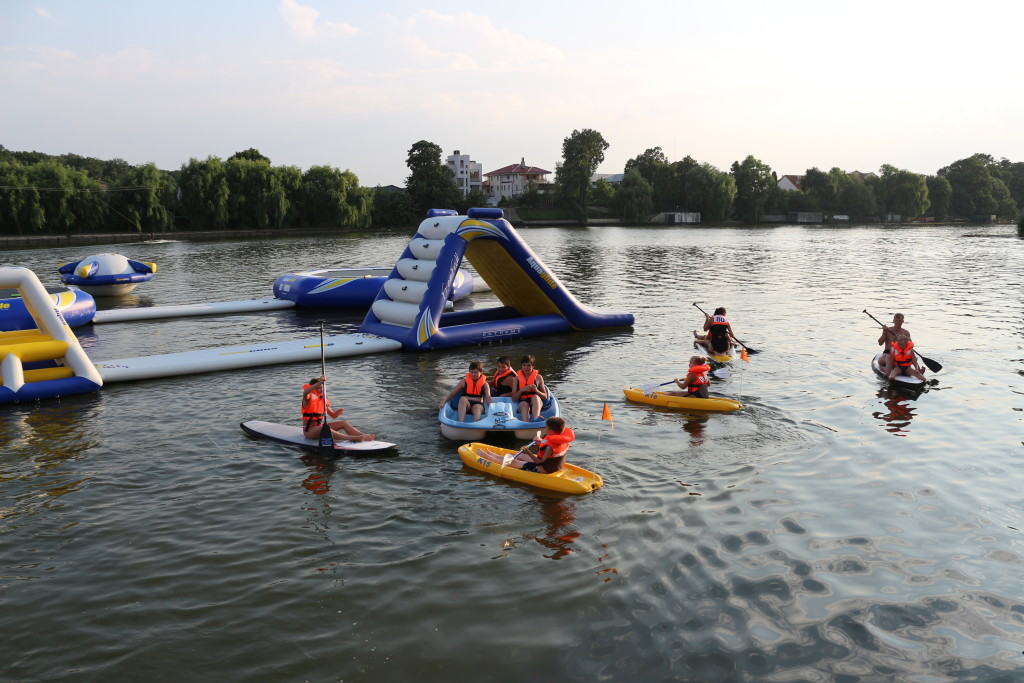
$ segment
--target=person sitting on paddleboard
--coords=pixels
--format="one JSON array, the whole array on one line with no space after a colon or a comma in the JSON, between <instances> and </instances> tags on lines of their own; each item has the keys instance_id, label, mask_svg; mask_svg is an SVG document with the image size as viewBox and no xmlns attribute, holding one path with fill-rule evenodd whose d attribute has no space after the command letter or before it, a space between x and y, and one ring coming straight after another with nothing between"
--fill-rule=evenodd
<instances>
[{"instance_id":1,"label":"person sitting on paddleboard","mask_svg":"<svg viewBox=\"0 0 1024 683\"><path fill-rule=\"evenodd\" d=\"M733 344L738 344L733 334L730 322L726 316L726 308L719 307L714 310L714 316L706 316L703 328L706 334L701 335L694 331L695 338L698 343L712 353L720 355L728 355Z\"/></svg>"},{"instance_id":2,"label":"person sitting on paddleboard","mask_svg":"<svg viewBox=\"0 0 1024 683\"><path fill-rule=\"evenodd\" d=\"M518 384L515 371L511 367L511 359L506 356L502 356L497 359L497 368L491 379L491 390L492 396L501 396L512 395L518 387Z\"/></svg>"},{"instance_id":3,"label":"person sitting on paddleboard","mask_svg":"<svg viewBox=\"0 0 1024 683\"><path fill-rule=\"evenodd\" d=\"M485 405L491 403L491 396L490 387L487 382L487 377L483 374L482 365L479 361L472 361L469 365L469 370L463 379L458 382L444 399L439 403L438 408L442 408L446 402L450 401L455 396L461 394L457 405L458 421L465 422L467 412L471 413L474 420L478 420L482 417Z\"/></svg>"},{"instance_id":4,"label":"person sitting on paddleboard","mask_svg":"<svg viewBox=\"0 0 1024 683\"><path fill-rule=\"evenodd\" d=\"M910 331L903 327L904 317L903 313L895 313L893 316L893 327L883 326L881 335L878 340L878 345L884 346L882 357L879 362L880 368L884 374L888 375L893 368L891 352L891 344L901 332L906 332L909 339Z\"/></svg>"},{"instance_id":5,"label":"person sitting on paddleboard","mask_svg":"<svg viewBox=\"0 0 1024 683\"><path fill-rule=\"evenodd\" d=\"M575 440L575 433L571 428L567 427L562 417L551 417L546 420L544 429L540 431L537 438L506 464L502 455L482 449L476 451L479 456L505 466L546 474L558 472L562 467L571 442ZM526 450L531 446L535 446L537 451L535 455Z\"/></svg>"},{"instance_id":6,"label":"person sitting on paddleboard","mask_svg":"<svg viewBox=\"0 0 1024 683\"><path fill-rule=\"evenodd\" d=\"M708 374L712 367L707 363L708 359L702 356L692 356L689 361L688 372L682 380L677 378L673 380L681 391L664 392L671 395L695 398L708 398L709 379Z\"/></svg>"},{"instance_id":7,"label":"person sitting on paddleboard","mask_svg":"<svg viewBox=\"0 0 1024 683\"><path fill-rule=\"evenodd\" d=\"M540 420L543 404L549 396L543 378L535 368L535 357L531 355L522 356L520 368L516 374L518 387L512 394L512 398L518 401L520 417L521 421L535 421Z\"/></svg>"},{"instance_id":8,"label":"person sitting on paddleboard","mask_svg":"<svg viewBox=\"0 0 1024 683\"><path fill-rule=\"evenodd\" d=\"M893 366L888 375L889 379L893 379L897 376L903 374L923 380L925 379L917 360L916 354L913 350L914 344L910 339L909 333L905 330L901 330L896 335L890 346L890 353Z\"/></svg>"},{"instance_id":9,"label":"person sitting on paddleboard","mask_svg":"<svg viewBox=\"0 0 1024 683\"><path fill-rule=\"evenodd\" d=\"M331 408L331 402L327 399L326 406L322 390L327 378L322 376L317 378L313 378L303 386L303 394L301 411L303 422L303 433L306 439L319 439L325 412L332 418L338 418L344 411L343 407L336 410ZM375 435L363 433L345 420L329 423L334 440L363 441L370 441L375 439Z\"/></svg>"}]
</instances>

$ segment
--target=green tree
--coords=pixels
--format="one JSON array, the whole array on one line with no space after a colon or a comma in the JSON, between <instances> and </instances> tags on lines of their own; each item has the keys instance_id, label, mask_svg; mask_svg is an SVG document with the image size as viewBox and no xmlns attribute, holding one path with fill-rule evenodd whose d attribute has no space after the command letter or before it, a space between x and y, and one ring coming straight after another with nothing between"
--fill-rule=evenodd
<instances>
[{"instance_id":1,"label":"green tree","mask_svg":"<svg viewBox=\"0 0 1024 683\"><path fill-rule=\"evenodd\" d=\"M16 234L37 233L45 228L45 217L38 189L30 184L25 166L15 160L11 154L0 161L0 234Z\"/></svg>"},{"instance_id":2,"label":"green tree","mask_svg":"<svg viewBox=\"0 0 1024 683\"><path fill-rule=\"evenodd\" d=\"M739 218L748 223L758 223L766 208L773 200L773 189L777 189L776 181L770 167L749 154L742 162L733 162L731 171L735 181L736 189L735 208Z\"/></svg>"},{"instance_id":3,"label":"green tree","mask_svg":"<svg viewBox=\"0 0 1024 683\"><path fill-rule=\"evenodd\" d=\"M229 189L223 162L217 157L211 156L202 161L192 158L180 169L178 176L178 185L180 192L180 209L192 227L221 229L226 226L229 218Z\"/></svg>"},{"instance_id":4,"label":"green tree","mask_svg":"<svg viewBox=\"0 0 1024 683\"><path fill-rule=\"evenodd\" d=\"M945 177L939 176L928 176L926 179L930 203L931 215L938 221L943 221L947 219L949 215L949 209L952 192L952 188L949 182Z\"/></svg>"},{"instance_id":5,"label":"green tree","mask_svg":"<svg viewBox=\"0 0 1024 683\"><path fill-rule=\"evenodd\" d=\"M283 215L271 214L271 224L278 228L299 226L301 218L296 204L300 201L302 182L302 170L295 166L281 166L272 168L276 176L276 181L284 191L286 203L284 207L285 211Z\"/></svg>"},{"instance_id":6,"label":"green tree","mask_svg":"<svg viewBox=\"0 0 1024 683\"><path fill-rule=\"evenodd\" d=\"M369 226L372 219L373 191L359 186L358 179L350 170L343 171L327 166L312 166L303 176L301 195L302 212L304 225L311 227L345 227L364 228Z\"/></svg>"},{"instance_id":7,"label":"green tree","mask_svg":"<svg viewBox=\"0 0 1024 683\"><path fill-rule=\"evenodd\" d=\"M111 222L126 224L137 232L160 232L168 230L172 227L173 220L172 215L165 203L165 198L172 196L176 186L170 175L160 171L153 163L132 167L117 180L121 188L109 194L112 213Z\"/></svg>"},{"instance_id":8,"label":"green tree","mask_svg":"<svg viewBox=\"0 0 1024 683\"><path fill-rule=\"evenodd\" d=\"M373 191L372 225L376 227L388 228L395 227L410 227L416 225L418 216L411 198L406 191L401 189L383 188L378 186Z\"/></svg>"},{"instance_id":9,"label":"green tree","mask_svg":"<svg viewBox=\"0 0 1024 683\"><path fill-rule=\"evenodd\" d=\"M691 166L685 173L683 180L687 202L686 208L691 211L700 211L702 221L710 222L726 220L731 214L733 202L736 194L736 185L732 176L707 163Z\"/></svg>"},{"instance_id":10,"label":"green tree","mask_svg":"<svg viewBox=\"0 0 1024 683\"><path fill-rule=\"evenodd\" d=\"M614 204L616 191L614 186L606 180L602 178L595 182L589 191L588 202L589 205L607 208L612 208Z\"/></svg>"},{"instance_id":11,"label":"green tree","mask_svg":"<svg viewBox=\"0 0 1024 683\"><path fill-rule=\"evenodd\" d=\"M239 159L253 161L263 162L269 165L272 161L270 159L262 154L255 148L248 148L248 149L235 153L228 158L228 161Z\"/></svg>"},{"instance_id":12,"label":"green tree","mask_svg":"<svg viewBox=\"0 0 1024 683\"><path fill-rule=\"evenodd\" d=\"M881 167L879 180L876 190L876 198L882 211L886 213L893 213L901 215L904 220L912 219L924 214L930 206L927 183L924 176L903 169L899 169L889 164L885 164Z\"/></svg>"},{"instance_id":13,"label":"green tree","mask_svg":"<svg viewBox=\"0 0 1024 683\"><path fill-rule=\"evenodd\" d=\"M653 190L650 183L636 170L626 172L616 194L616 207L621 218L626 224L637 224L645 222L653 210Z\"/></svg>"},{"instance_id":14,"label":"green tree","mask_svg":"<svg viewBox=\"0 0 1024 683\"><path fill-rule=\"evenodd\" d=\"M850 182L841 190L838 201L843 210L855 221L877 215L878 209L873 187L857 179L850 178Z\"/></svg>"},{"instance_id":15,"label":"green tree","mask_svg":"<svg viewBox=\"0 0 1024 683\"><path fill-rule=\"evenodd\" d=\"M455 184L454 175L449 167L441 161L442 150L440 146L425 140L420 140L412 145L408 152L406 164L411 172L406 181L406 189L413 202L416 211L419 216L425 216L429 208L454 208L461 196Z\"/></svg>"},{"instance_id":16,"label":"green tree","mask_svg":"<svg viewBox=\"0 0 1024 683\"><path fill-rule=\"evenodd\" d=\"M591 129L575 130L563 140L562 151L563 162L557 166L556 179L563 199L581 222L586 223L587 219L586 203L592 177L604 159L604 152L610 146L598 131Z\"/></svg>"},{"instance_id":17,"label":"green tree","mask_svg":"<svg viewBox=\"0 0 1024 683\"><path fill-rule=\"evenodd\" d=\"M832 173L826 173L815 167L806 170L801 183L801 191L806 194L811 204L808 208L830 210L834 208L836 204L837 193L836 180Z\"/></svg>"},{"instance_id":18,"label":"green tree","mask_svg":"<svg viewBox=\"0 0 1024 683\"><path fill-rule=\"evenodd\" d=\"M975 154L970 157L958 160L938 171L938 175L947 178L952 188L950 210L953 215L968 218L979 218L991 215L997 215L1004 218L1014 218L1017 208L1009 189L1004 181L992 173L995 163L991 156L986 154Z\"/></svg>"},{"instance_id":19,"label":"green tree","mask_svg":"<svg viewBox=\"0 0 1024 683\"><path fill-rule=\"evenodd\" d=\"M677 178L677 170L671 165L660 146L647 149L644 153L627 161L625 165L625 172L636 169L652 186L654 205L659 210L666 211L676 209L673 193Z\"/></svg>"},{"instance_id":20,"label":"green tree","mask_svg":"<svg viewBox=\"0 0 1024 683\"><path fill-rule=\"evenodd\" d=\"M484 207L488 205L487 200L487 196L481 189L473 189L464 196L460 196L453 207L463 215L467 213L469 208Z\"/></svg>"},{"instance_id":21,"label":"green tree","mask_svg":"<svg viewBox=\"0 0 1024 683\"><path fill-rule=\"evenodd\" d=\"M283 176L264 161L255 161L243 158L233 158L224 164L229 191L229 226L244 228L280 228L283 224L290 205L286 190L281 181Z\"/></svg>"}]
</instances>

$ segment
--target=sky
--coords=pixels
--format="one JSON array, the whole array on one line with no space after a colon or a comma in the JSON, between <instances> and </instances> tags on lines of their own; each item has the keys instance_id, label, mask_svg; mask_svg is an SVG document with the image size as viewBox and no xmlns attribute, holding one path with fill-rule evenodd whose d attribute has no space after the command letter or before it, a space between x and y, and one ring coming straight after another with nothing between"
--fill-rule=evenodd
<instances>
[{"instance_id":1,"label":"sky","mask_svg":"<svg viewBox=\"0 0 1024 683\"><path fill-rule=\"evenodd\" d=\"M659 145L673 162L688 155L723 169L751 154L781 174L801 174L809 167L870 171L885 163L927 174L977 151L1024 162L1024 91L1018 78L1024 3L895 0L848 3L796 0L773 2L515 0L511 3L291 0L179 0L161 3L130 0L4 0L0 5L0 144L9 149L110 158L174 169L189 161L256 147L276 165L328 165L355 172L363 185L405 184L407 150L420 139L469 154L488 171L522 160L554 172L564 139L576 129L594 128L610 143L599 172L619 173L628 159Z\"/></svg>"}]
</instances>

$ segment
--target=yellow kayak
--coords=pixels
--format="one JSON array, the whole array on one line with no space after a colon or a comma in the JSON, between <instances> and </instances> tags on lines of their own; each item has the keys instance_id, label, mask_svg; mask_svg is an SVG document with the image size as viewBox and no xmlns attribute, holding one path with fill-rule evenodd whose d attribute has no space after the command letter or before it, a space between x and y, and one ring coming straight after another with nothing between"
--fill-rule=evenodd
<instances>
[{"instance_id":1,"label":"yellow kayak","mask_svg":"<svg viewBox=\"0 0 1024 683\"><path fill-rule=\"evenodd\" d=\"M566 493L577 494L588 493L601 487L603 482L599 475L577 466L567 463L557 473L549 474L527 471L511 467L506 467L478 455L477 450L483 449L500 456L519 453L518 451L496 447L481 443L475 442L462 445L458 450L459 455L465 465L476 470L487 473L500 478L518 482L544 489Z\"/></svg>"},{"instance_id":2,"label":"yellow kayak","mask_svg":"<svg viewBox=\"0 0 1024 683\"><path fill-rule=\"evenodd\" d=\"M678 396L659 391L651 394L645 394L643 390L638 388L627 388L623 390L627 400L666 408L675 409L728 412L742 409L743 405L736 400L722 397L697 398L685 396Z\"/></svg>"}]
</instances>

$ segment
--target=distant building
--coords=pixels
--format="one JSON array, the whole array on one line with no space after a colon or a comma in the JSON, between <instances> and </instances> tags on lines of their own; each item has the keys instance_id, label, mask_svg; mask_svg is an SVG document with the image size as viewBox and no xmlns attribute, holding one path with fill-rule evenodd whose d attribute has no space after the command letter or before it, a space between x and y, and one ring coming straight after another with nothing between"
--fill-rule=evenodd
<instances>
[{"instance_id":1,"label":"distant building","mask_svg":"<svg viewBox=\"0 0 1024 683\"><path fill-rule=\"evenodd\" d=\"M819 224L823 223L823 213L814 211L792 211L787 214L787 221L791 223L804 224Z\"/></svg>"},{"instance_id":2,"label":"distant building","mask_svg":"<svg viewBox=\"0 0 1024 683\"><path fill-rule=\"evenodd\" d=\"M784 191L801 191L801 181L803 176L795 175L783 175L778 179L777 186Z\"/></svg>"},{"instance_id":3,"label":"distant building","mask_svg":"<svg viewBox=\"0 0 1024 683\"><path fill-rule=\"evenodd\" d=\"M484 174L484 190L488 196L488 201L493 205L497 205L501 199L517 196L524 194L532 183L538 187L548 185L549 181L546 177L551 171L525 164L525 158L521 158L521 163L513 164Z\"/></svg>"},{"instance_id":4,"label":"distant building","mask_svg":"<svg viewBox=\"0 0 1024 683\"><path fill-rule=\"evenodd\" d=\"M469 154L461 154L459 150L454 150L453 154L447 157L446 164L453 172L456 186L465 196L474 190L480 190L483 182L482 175L482 164L472 161Z\"/></svg>"},{"instance_id":5,"label":"distant building","mask_svg":"<svg viewBox=\"0 0 1024 683\"><path fill-rule=\"evenodd\" d=\"M664 220L665 224L701 224L701 212L666 212L664 215Z\"/></svg>"},{"instance_id":6,"label":"distant building","mask_svg":"<svg viewBox=\"0 0 1024 683\"><path fill-rule=\"evenodd\" d=\"M869 172L865 173L857 171L854 171L847 173L848 176L859 181L863 183L869 178L877 178L878 176L873 172Z\"/></svg>"}]
</instances>

